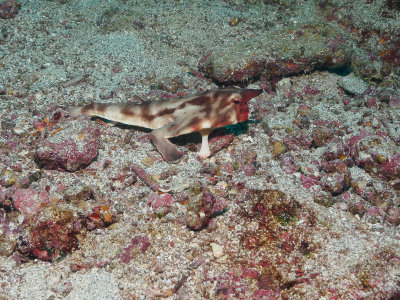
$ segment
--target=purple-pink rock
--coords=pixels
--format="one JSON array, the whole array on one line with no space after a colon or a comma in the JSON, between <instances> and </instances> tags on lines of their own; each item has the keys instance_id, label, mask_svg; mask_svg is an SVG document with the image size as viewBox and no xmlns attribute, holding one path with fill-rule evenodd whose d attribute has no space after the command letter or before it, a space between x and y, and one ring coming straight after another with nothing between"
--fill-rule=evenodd
<instances>
[{"instance_id":1,"label":"purple-pink rock","mask_svg":"<svg viewBox=\"0 0 400 300\"><path fill-rule=\"evenodd\" d=\"M295 159L289 154L284 154L279 157L279 159L281 167L286 174L292 174L298 171L299 170L299 166L296 163Z\"/></svg>"},{"instance_id":2,"label":"purple-pink rock","mask_svg":"<svg viewBox=\"0 0 400 300\"><path fill-rule=\"evenodd\" d=\"M153 208L154 212L163 214L169 211L170 208L173 202L173 200L170 194L166 193L167 194L160 195L157 193L153 193L149 195L147 200L147 204Z\"/></svg>"},{"instance_id":3,"label":"purple-pink rock","mask_svg":"<svg viewBox=\"0 0 400 300\"><path fill-rule=\"evenodd\" d=\"M311 178L306 176L303 174L301 174L301 179L303 187L308 190L314 185L315 185L317 181Z\"/></svg>"},{"instance_id":4,"label":"purple-pink rock","mask_svg":"<svg viewBox=\"0 0 400 300\"><path fill-rule=\"evenodd\" d=\"M25 189L17 189L12 197L13 201L14 208L20 212L28 215L32 215L36 213L40 210L41 204L49 202L49 197L48 192L44 190L39 192L35 191L32 187Z\"/></svg>"},{"instance_id":5,"label":"purple-pink rock","mask_svg":"<svg viewBox=\"0 0 400 300\"><path fill-rule=\"evenodd\" d=\"M322 189L329 192L333 195L338 195L341 193L350 186L350 174L347 170L347 172L342 174L336 172L334 173L322 173L321 177L321 181L320 183L322 187Z\"/></svg>"},{"instance_id":6,"label":"purple-pink rock","mask_svg":"<svg viewBox=\"0 0 400 300\"><path fill-rule=\"evenodd\" d=\"M53 169L69 171L75 171L90 164L96 157L98 153L98 137L100 133L99 129L94 127L92 123L87 118L81 117L75 120L61 122L49 127L43 132L44 139L40 142L35 154L36 162L47 169Z\"/></svg>"},{"instance_id":7,"label":"purple-pink rock","mask_svg":"<svg viewBox=\"0 0 400 300\"><path fill-rule=\"evenodd\" d=\"M397 226L400 225L400 208L398 207L392 207L388 210L386 219L391 223Z\"/></svg>"}]
</instances>

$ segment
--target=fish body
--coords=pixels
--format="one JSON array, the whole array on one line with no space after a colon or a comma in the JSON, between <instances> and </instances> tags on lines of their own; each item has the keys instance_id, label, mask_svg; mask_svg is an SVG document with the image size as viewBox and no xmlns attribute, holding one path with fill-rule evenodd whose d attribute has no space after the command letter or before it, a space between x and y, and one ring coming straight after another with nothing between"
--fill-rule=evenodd
<instances>
[{"instance_id":1,"label":"fish body","mask_svg":"<svg viewBox=\"0 0 400 300\"><path fill-rule=\"evenodd\" d=\"M210 154L208 143L208 136L213 129L240 122L246 121L249 113L248 102L253 98L261 94L263 90L257 89L223 88L225 89L218 89L191 96L156 102L146 102L139 104L110 104L92 103L85 106L72 109L70 113L73 117L80 114L99 117L115 122L153 129L150 135L153 142L166 161L172 162L178 159L183 155L181 151L167 139L169 138L197 131L202 135L202 145L199 154L201 158L207 158Z\"/></svg>"}]
</instances>

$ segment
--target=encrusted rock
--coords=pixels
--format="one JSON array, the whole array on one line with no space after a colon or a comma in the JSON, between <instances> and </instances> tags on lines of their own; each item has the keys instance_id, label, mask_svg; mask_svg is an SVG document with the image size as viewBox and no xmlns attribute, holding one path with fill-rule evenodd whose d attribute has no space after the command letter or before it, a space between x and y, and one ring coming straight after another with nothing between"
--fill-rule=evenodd
<instances>
[{"instance_id":1,"label":"encrusted rock","mask_svg":"<svg viewBox=\"0 0 400 300\"><path fill-rule=\"evenodd\" d=\"M9 256L14 252L16 245L16 241L4 235L0 235L0 256Z\"/></svg>"},{"instance_id":2,"label":"encrusted rock","mask_svg":"<svg viewBox=\"0 0 400 300\"><path fill-rule=\"evenodd\" d=\"M207 76L221 82L235 82L251 80L261 76L266 78L270 78L299 73L317 68L326 67L339 67L349 63L351 56L351 43L343 34L332 27L319 24L310 24L301 26L293 25L285 28L273 29L265 32L264 35L248 39L228 48L222 47L213 50L213 52L206 55L199 63L199 69Z\"/></svg>"},{"instance_id":3,"label":"encrusted rock","mask_svg":"<svg viewBox=\"0 0 400 300\"><path fill-rule=\"evenodd\" d=\"M341 174L334 172L336 173L322 173L321 176L321 183L322 187L325 191L329 191L332 195L338 195L341 193L350 186L350 173L348 172Z\"/></svg>"},{"instance_id":4,"label":"encrusted rock","mask_svg":"<svg viewBox=\"0 0 400 300\"><path fill-rule=\"evenodd\" d=\"M285 145L281 142L279 141L275 141L273 144L273 148L272 155L274 158L279 156L284 153L285 153L286 149Z\"/></svg>"},{"instance_id":5,"label":"encrusted rock","mask_svg":"<svg viewBox=\"0 0 400 300\"><path fill-rule=\"evenodd\" d=\"M224 252L224 247L221 245L214 243L209 244L211 245L212 250L214 257L219 258L223 256Z\"/></svg>"},{"instance_id":6,"label":"encrusted rock","mask_svg":"<svg viewBox=\"0 0 400 300\"><path fill-rule=\"evenodd\" d=\"M373 135L369 136L364 136L361 135L350 138L350 144L355 147L352 150L352 158L357 166L364 168L364 170L372 175L377 175L383 178L391 180L400 178L400 154L398 146L393 143L390 139Z\"/></svg>"},{"instance_id":7,"label":"encrusted rock","mask_svg":"<svg viewBox=\"0 0 400 300\"><path fill-rule=\"evenodd\" d=\"M17 174L11 170L7 169L0 173L0 185L5 187L9 187L13 185L17 182L18 178Z\"/></svg>"},{"instance_id":8,"label":"encrusted rock","mask_svg":"<svg viewBox=\"0 0 400 300\"><path fill-rule=\"evenodd\" d=\"M20 212L28 215L32 215L36 213L40 210L41 205L49 201L49 196L47 190L38 191L30 187L26 189L17 189L12 196L14 208Z\"/></svg>"},{"instance_id":9,"label":"encrusted rock","mask_svg":"<svg viewBox=\"0 0 400 300\"><path fill-rule=\"evenodd\" d=\"M209 221L217 214L223 211L226 207L226 203L221 199L216 198L215 196L211 194L209 190L205 187L198 186L194 186L191 190L191 195L189 198L187 206L187 212L185 220L188 227L194 230L199 230L203 228L208 225Z\"/></svg>"},{"instance_id":10,"label":"encrusted rock","mask_svg":"<svg viewBox=\"0 0 400 300\"><path fill-rule=\"evenodd\" d=\"M77 217L73 211L55 206L48 206L38 214L31 219L30 219L28 228L19 238L17 242L17 248L20 254L30 257L34 257L46 261L52 261L61 258L73 250L78 248L78 241L77 234L79 233L80 227L75 225Z\"/></svg>"},{"instance_id":11,"label":"encrusted rock","mask_svg":"<svg viewBox=\"0 0 400 300\"><path fill-rule=\"evenodd\" d=\"M320 183L323 189L324 190L329 192L335 196L340 194L344 191L350 187L351 180L351 176L349 171L347 168L345 163L339 159L334 160L322 162L322 166L323 172L321 172L321 181Z\"/></svg>"},{"instance_id":12,"label":"encrusted rock","mask_svg":"<svg viewBox=\"0 0 400 300\"><path fill-rule=\"evenodd\" d=\"M282 95L282 96L286 94L290 89L292 85L291 82L290 78L285 78L277 82L276 87L276 91L278 95Z\"/></svg>"},{"instance_id":13,"label":"encrusted rock","mask_svg":"<svg viewBox=\"0 0 400 300\"><path fill-rule=\"evenodd\" d=\"M98 128L95 128L91 122L87 118L79 117L78 119L68 122L57 123L57 125L45 129L44 136L45 138L40 142L35 154L36 161L42 166L47 169L55 169L69 171L75 171L90 164L96 157L98 153L98 137L100 132Z\"/></svg>"},{"instance_id":14,"label":"encrusted rock","mask_svg":"<svg viewBox=\"0 0 400 300\"><path fill-rule=\"evenodd\" d=\"M312 134L313 142L315 146L319 147L323 146L332 139L333 135L331 131L329 129L325 128L321 127L323 128L318 128L314 130L313 130Z\"/></svg>"}]
</instances>

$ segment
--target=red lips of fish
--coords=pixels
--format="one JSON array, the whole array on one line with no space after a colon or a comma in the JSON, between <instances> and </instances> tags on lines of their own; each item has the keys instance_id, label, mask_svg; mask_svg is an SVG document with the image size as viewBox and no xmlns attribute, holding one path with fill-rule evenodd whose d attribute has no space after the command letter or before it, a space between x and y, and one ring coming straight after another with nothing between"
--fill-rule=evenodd
<instances>
[{"instance_id":1,"label":"red lips of fish","mask_svg":"<svg viewBox=\"0 0 400 300\"><path fill-rule=\"evenodd\" d=\"M251 99L260 95L263 91L262 89L241 89L240 93L242 97L240 105L240 111L238 115L238 122L243 122L247 120L248 118L249 111L248 104L247 104Z\"/></svg>"}]
</instances>

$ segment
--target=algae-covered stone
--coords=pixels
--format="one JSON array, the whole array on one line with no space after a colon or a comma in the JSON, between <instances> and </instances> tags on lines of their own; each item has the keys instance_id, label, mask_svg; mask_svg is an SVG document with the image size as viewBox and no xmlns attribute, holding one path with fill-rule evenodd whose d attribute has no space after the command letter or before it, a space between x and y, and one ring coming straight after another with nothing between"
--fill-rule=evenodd
<instances>
[{"instance_id":1,"label":"algae-covered stone","mask_svg":"<svg viewBox=\"0 0 400 300\"><path fill-rule=\"evenodd\" d=\"M251 39L247 39L233 46L216 48L211 54L205 56L199 63L200 70L207 76L221 82L234 82L251 80L261 76L267 78L289 75L324 67L333 68L344 66L350 62L352 43L345 34L331 26L318 24L310 24L301 26L290 25L283 29L273 29Z\"/></svg>"},{"instance_id":2,"label":"algae-covered stone","mask_svg":"<svg viewBox=\"0 0 400 300\"><path fill-rule=\"evenodd\" d=\"M2 186L9 187L13 185L17 182L18 178L18 177L15 172L12 171L7 169L1 174L0 175L0 183Z\"/></svg>"},{"instance_id":3,"label":"algae-covered stone","mask_svg":"<svg viewBox=\"0 0 400 300\"><path fill-rule=\"evenodd\" d=\"M383 80L382 73L382 68L383 64L382 60L378 57L367 52L362 49L356 49L352 55L351 64L351 68L357 77L359 77L371 84L379 82Z\"/></svg>"},{"instance_id":4,"label":"algae-covered stone","mask_svg":"<svg viewBox=\"0 0 400 300\"><path fill-rule=\"evenodd\" d=\"M81 116L75 120L62 122L56 124L45 129L42 140L38 144L35 154L35 159L38 164L46 169L52 169L63 170L73 172L90 164L96 157L98 153L98 137L101 131L91 123L88 119Z\"/></svg>"},{"instance_id":5,"label":"algae-covered stone","mask_svg":"<svg viewBox=\"0 0 400 300\"><path fill-rule=\"evenodd\" d=\"M199 230L207 226L210 220L219 213L220 213L225 209L227 205L223 199L218 198L212 194L210 192L207 187L194 185L191 190L191 191L187 206L187 213L185 219L186 225L191 229L195 230Z\"/></svg>"},{"instance_id":6,"label":"algae-covered stone","mask_svg":"<svg viewBox=\"0 0 400 300\"><path fill-rule=\"evenodd\" d=\"M274 158L279 156L285 152L286 151L286 147L285 146L282 142L278 141L277 141L273 143L273 150L272 155Z\"/></svg>"},{"instance_id":7,"label":"algae-covered stone","mask_svg":"<svg viewBox=\"0 0 400 300\"><path fill-rule=\"evenodd\" d=\"M9 256L14 252L16 245L16 241L6 236L2 235L0 235L0 256Z\"/></svg>"},{"instance_id":8,"label":"algae-covered stone","mask_svg":"<svg viewBox=\"0 0 400 300\"><path fill-rule=\"evenodd\" d=\"M142 159L142 163L146 166L149 167L154 163L154 160L150 157L146 157Z\"/></svg>"}]
</instances>

